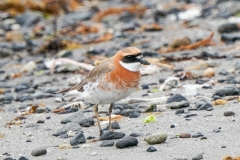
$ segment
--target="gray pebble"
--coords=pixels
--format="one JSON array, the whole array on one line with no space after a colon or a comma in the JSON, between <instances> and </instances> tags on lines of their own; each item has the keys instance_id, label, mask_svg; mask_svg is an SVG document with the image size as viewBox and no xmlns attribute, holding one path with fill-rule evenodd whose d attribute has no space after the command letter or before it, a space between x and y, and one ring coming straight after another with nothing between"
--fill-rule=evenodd
<instances>
[{"instance_id":1,"label":"gray pebble","mask_svg":"<svg viewBox=\"0 0 240 160\"><path fill-rule=\"evenodd\" d=\"M106 131L108 132L104 132L103 134L100 138L100 140L108 140L115 139L119 139L125 136L125 133L120 132Z\"/></svg>"},{"instance_id":2,"label":"gray pebble","mask_svg":"<svg viewBox=\"0 0 240 160\"><path fill-rule=\"evenodd\" d=\"M138 140L134 137L129 136L125 137L122 139L116 142L115 146L118 148L125 148L135 146L139 145L138 144Z\"/></svg>"},{"instance_id":3,"label":"gray pebble","mask_svg":"<svg viewBox=\"0 0 240 160\"><path fill-rule=\"evenodd\" d=\"M47 152L46 148L36 148L32 150L31 155L34 156L40 156L46 154Z\"/></svg>"},{"instance_id":4,"label":"gray pebble","mask_svg":"<svg viewBox=\"0 0 240 160\"><path fill-rule=\"evenodd\" d=\"M77 123L72 122L65 124L62 128L58 129L56 133L52 134L55 136L57 136L67 133L69 131L79 131L81 128L79 124Z\"/></svg>"},{"instance_id":5,"label":"gray pebble","mask_svg":"<svg viewBox=\"0 0 240 160\"><path fill-rule=\"evenodd\" d=\"M70 140L70 144L73 146L79 144L87 142L86 141L84 134L80 131L80 133L79 131L76 135L75 133L74 137Z\"/></svg>"},{"instance_id":6,"label":"gray pebble","mask_svg":"<svg viewBox=\"0 0 240 160\"><path fill-rule=\"evenodd\" d=\"M147 152L154 152L158 150L153 146L149 146L149 149L148 147Z\"/></svg>"},{"instance_id":7,"label":"gray pebble","mask_svg":"<svg viewBox=\"0 0 240 160\"><path fill-rule=\"evenodd\" d=\"M103 147L109 147L114 145L114 141L112 140L104 140L100 146Z\"/></svg>"},{"instance_id":8,"label":"gray pebble","mask_svg":"<svg viewBox=\"0 0 240 160\"><path fill-rule=\"evenodd\" d=\"M203 155L201 154L199 154L195 156L191 159L194 160L198 160L203 159Z\"/></svg>"}]
</instances>

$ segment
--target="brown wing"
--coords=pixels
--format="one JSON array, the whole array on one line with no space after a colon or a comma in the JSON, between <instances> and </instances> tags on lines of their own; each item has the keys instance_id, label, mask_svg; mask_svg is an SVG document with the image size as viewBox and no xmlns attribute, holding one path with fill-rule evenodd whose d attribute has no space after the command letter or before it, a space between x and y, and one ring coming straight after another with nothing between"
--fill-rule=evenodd
<instances>
[{"instance_id":1,"label":"brown wing","mask_svg":"<svg viewBox=\"0 0 240 160\"><path fill-rule=\"evenodd\" d=\"M110 59L105 60L97 66L91 70L87 76L83 81L78 84L77 84L74 86L64 90L56 92L59 93L68 92L73 90L77 90L77 91L81 92L83 91L83 87L86 83L90 82L94 82L98 79L100 78L107 73L113 70L114 68L113 64L111 62L112 59Z\"/></svg>"}]
</instances>

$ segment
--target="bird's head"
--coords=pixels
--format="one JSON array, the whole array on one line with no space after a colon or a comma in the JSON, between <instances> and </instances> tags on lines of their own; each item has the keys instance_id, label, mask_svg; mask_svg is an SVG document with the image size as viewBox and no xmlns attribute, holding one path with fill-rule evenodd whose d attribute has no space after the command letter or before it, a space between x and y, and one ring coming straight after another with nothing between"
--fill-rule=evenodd
<instances>
[{"instance_id":1,"label":"bird's head","mask_svg":"<svg viewBox=\"0 0 240 160\"><path fill-rule=\"evenodd\" d=\"M134 72L138 72L140 70L140 66L141 64L146 65L150 65L150 63L146 60L143 59L143 53L138 48L134 47L127 47L117 52L117 55L116 53L115 57L119 62L122 67L130 71Z\"/></svg>"}]
</instances>

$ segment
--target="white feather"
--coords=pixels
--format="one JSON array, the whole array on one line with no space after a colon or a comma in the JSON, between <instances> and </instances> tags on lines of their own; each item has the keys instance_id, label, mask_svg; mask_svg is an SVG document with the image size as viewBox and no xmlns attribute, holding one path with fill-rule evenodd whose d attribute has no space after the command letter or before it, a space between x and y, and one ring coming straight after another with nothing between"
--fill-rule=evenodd
<instances>
[{"instance_id":1,"label":"white feather","mask_svg":"<svg viewBox=\"0 0 240 160\"><path fill-rule=\"evenodd\" d=\"M132 63L125 63L121 61L120 60L120 64L123 65L121 66L128 70L134 72L136 72L140 70L140 65L142 65L138 62Z\"/></svg>"}]
</instances>

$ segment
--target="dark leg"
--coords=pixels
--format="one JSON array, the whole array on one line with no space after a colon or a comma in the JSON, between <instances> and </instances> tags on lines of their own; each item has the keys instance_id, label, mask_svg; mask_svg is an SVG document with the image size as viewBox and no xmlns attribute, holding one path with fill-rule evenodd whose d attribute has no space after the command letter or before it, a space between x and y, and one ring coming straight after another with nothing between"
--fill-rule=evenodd
<instances>
[{"instance_id":1,"label":"dark leg","mask_svg":"<svg viewBox=\"0 0 240 160\"><path fill-rule=\"evenodd\" d=\"M100 121L99 120L98 109L98 105L97 103L94 107L94 111L96 116L99 129L100 135L101 136L103 132L101 128Z\"/></svg>"},{"instance_id":2,"label":"dark leg","mask_svg":"<svg viewBox=\"0 0 240 160\"><path fill-rule=\"evenodd\" d=\"M111 103L108 111L109 117L109 131L111 131L111 126L112 128L111 123L111 116L113 105L113 103Z\"/></svg>"}]
</instances>

